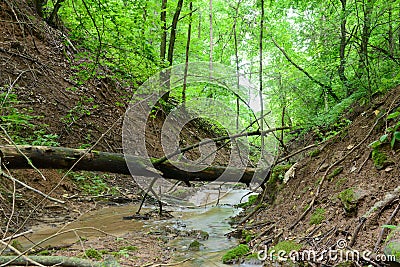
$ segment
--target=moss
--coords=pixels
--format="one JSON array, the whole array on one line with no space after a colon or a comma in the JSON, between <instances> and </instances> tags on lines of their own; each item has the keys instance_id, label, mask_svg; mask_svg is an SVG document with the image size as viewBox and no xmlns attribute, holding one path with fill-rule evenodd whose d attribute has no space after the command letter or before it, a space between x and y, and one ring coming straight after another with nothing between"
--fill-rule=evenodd
<instances>
[{"instance_id":1,"label":"moss","mask_svg":"<svg viewBox=\"0 0 400 267\"><path fill-rule=\"evenodd\" d=\"M376 168L376 169L380 170L384 168L387 164L387 156L383 153L377 148L372 151L372 159Z\"/></svg>"},{"instance_id":2,"label":"moss","mask_svg":"<svg viewBox=\"0 0 400 267\"><path fill-rule=\"evenodd\" d=\"M247 254L250 250L249 246L244 244L241 244L236 247L232 249L231 249L224 254L222 258L222 262L225 264L233 263L238 262L240 258Z\"/></svg>"},{"instance_id":3,"label":"moss","mask_svg":"<svg viewBox=\"0 0 400 267\"><path fill-rule=\"evenodd\" d=\"M123 246L125 247L121 247L120 250L135 251L139 250L138 249L138 247L134 246Z\"/></svg>"},{"instance_id":4,"label":"moss","mask_svg":"<svg viewBox=\"0 0 400 267\"><path fill-rule=\"evenodd\" d=\"M203 246L203 244L196 240L195 240L191 242L188 248L188 250L193 251L199 251L201 246Z\"/></svg>"},{"instance_id":5,"label":"moss","mask_svg":"<svg viewBox=\"0 0 400 267\"><path fill-rule=\"evenodd\" d=\"M285 240L278 243L270 249L272 250L270 251L275 250L275 254L276 253L280 251L285 251L286 253L287 254L291 252L292 251L297 251L301 249L302 248L302 244L300 244L291 240Z\"/></svg>"},{"instance_id":6,"label":"moss","mask_svg":"<svg viewBox=\"0 0 400 267\"><path fill-rule=\"evenodd\" d=\"M332 173L327 176L327 179L330 181L332 181L333 178L340 174L343 170L343 166L340 166L336 168Z\"/></svg>"},{"instance_id":7,"label":"moss","mask_svg":"<svg viewBox=\"0 0 400 267\"><path fill-rule=\"evenodd\" d=\"M93 248L89 249L85 251L85 255L86 257L94 259L99 260L102 258L102 254L98 251L95 249L91 249Z\"/></svg>"},{"instance_id":8,"label":"moss","mask_svg":"<svg viewBox=\"0 0 400 267\"><path fill-rule=\"evenodd\" d=\"M351 213L355 211L357 207L357 202L353 188L349 188L339 193L338 197L342 203L346 212Z\"/></svg>"},{"instance_id":9,"label":"moss","mask_svg":"<svg viewBox=\"0 0 400 267\"><path fill-rule=\"evenodd\" d=\"M342 177L344 178L340 178L337 182L336 181L335 188L338 189L342 186L347 182L347 177Z\"/></svg>"},{"instance_id":10,"label":"moss","mask_svg":"<svg viewBox=\"0 0 400 267\"><path fill-rule=\"evenodd\" d=\"M314 149L316 150L313 150L308 153L310 157L316 157L322 152L318 149Z\"/></svg>"},{"instance_id":11,"label":"moss","mask_svg":"<svg viewBox=\"0 0 400 267\"><path fill-rule=\"evenodd\" d=\"M248 197L248 201L243 203L239 203L237 206L237 207L244 208L251 206L255 203L258 197L258 193L257 195L251 195Z\"/></svg>"},{"instance_id":12,"label":"moss","mask_svg":"<svg viewBox=\"0 0 400 267\"><path fill-rule=\"evenodd\" d=\"M274 167L271 174L271 179L267 182L272 182L274 183L280 181L282 181L286 172L292 167L292 164L287 164L285 165L278 165Z\"/></svg>"},{"instance_id":13,"label":"moss","mask_svg":"<svg viewBox=\"0 0 400 267\"><path fill-rule=\"evenodd\" d=\"M43 250L39 252L38 251L37 255L42 256L47 256L51 255L51 254L49 250Z\"/></svg>"},{"instance_id":14,"label":"moss","mask_svg":"<svg viewBox=\"0 0 400 267\"><path fill-rule=\"evenodd\" d=\"M324 208L316 208L316 209L312 215L311 216L310 221L310 225L316 224L317 225L321 223L325 218L325 212L326 212Z\"/></svg>"}]
</instances>

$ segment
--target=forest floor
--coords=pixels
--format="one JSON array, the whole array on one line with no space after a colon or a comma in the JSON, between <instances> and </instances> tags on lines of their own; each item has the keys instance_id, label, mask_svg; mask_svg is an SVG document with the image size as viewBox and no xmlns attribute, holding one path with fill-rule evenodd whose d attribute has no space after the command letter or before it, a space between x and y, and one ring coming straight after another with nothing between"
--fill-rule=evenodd
<instances>
[{"instance_id":1,"label":"forest floor","mask_svg":"<svg viewBox=\"0 0 400 267\"><path fill-rule=\"evenodd\" d=\"M296 156L297 165L293 176L285 186L278 179L274 187L280 189L273 202L267 193L266 201L271 200L272 204L262 206L241 226L251 231L254 238L250 243L255 251L264 245L284 240L302 241L304 248L311 248L319 251L323 248L334 247L337 241L343 239L355 249L373 251L383 225L388 223L388 219L398 204L394 201L389 203L362 224L360 230L356 231L364 214L399 185L400 174L398 146L393 150L387 145L380 151L386 155L385 166L378 170L371 157L372 148L368 145L382 136L387 125L379 112L389 113L400 105L400 86L383 96L377 97L369 104L362 106L356 105L344 116L352 122L349 126L339 129L335 136L318 146L318 151L311 156L308 150ZM47 25L35 16L34 12L22 1L13 1L14 6L3 0L0 4L0 66L1 94L15 94L18 102L11 103L18 108L18 113L31 115L30 123L37 126L19 126L19 137L28 138L32 135L44 142L56 141L62 146L77 148L88 147L101 138L95 148L103 151L122 152L121 128L123 116L133 89L109 78L90 78L82 84L77 79L77 74L74 68L79 62L71 63L76 50L66 39L63 33ZM63 200L66 204L56 204L42 198L23 187L17 186L2 178L0 182L0 234L5 237L17 231L22 232L36 225L46 223L50 225L75 221L90 211L104 207L124 203L139 203L142 194L131 176L111 174L90 174L93 179L101 176L107 183L99 198L87 193L76 181L83 174L77 173L64 177L65 170L42 170L45 180L34 170L9 170L14 177L41 191ZM82 255L82 247L117 252L123 247L134 246L135 250L125 251L130 257L124 260L127 266L139 266L149 263L168 263L171 255L163 240L157 239L143 231L125 235L122 243L116 243L114 236L99 237L93 240L80 240L75 246L55 250L52 255ZM150 125L146 140L149 154L154 157L163 156L159 139L163 116L159 114ZM204 137L212 138L216 135L192 122L182 132L181 136L187 144L197 143ZM338 195L347 189L351 189L357 196L352 212L346 212ZM311 134L297 141L296 149L315 143L319 138ZM215 162L222 165L227 159L222 149ZM6 136L2 134L0 144L11 144ZM9 129L11 137L18 136L15 127ZM398 225L400 220L397 215L389 224ZM195 158L198 151L192 151L186 156ZM242 217L254 210L254 206L243 212ZM114 195L106 191L112 188L118 188ZM320 223L312 223L319 213ZM45 136L48 134L58 134L55 139ZM382 252L382 244L378 244L378 252ZM307 205L315 198L313 207ZM302 214L310 207L303 219ZM3 115L9 111L2 109Z\"/></svg>"}]
</instances>

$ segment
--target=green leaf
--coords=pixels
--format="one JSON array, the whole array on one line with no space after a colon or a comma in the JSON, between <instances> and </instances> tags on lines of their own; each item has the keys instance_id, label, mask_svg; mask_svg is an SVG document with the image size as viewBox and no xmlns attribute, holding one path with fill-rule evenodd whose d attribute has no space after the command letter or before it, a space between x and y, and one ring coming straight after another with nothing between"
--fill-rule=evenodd
<instances>
[{"instance_id":1,"label":"green leaf","mask_svg":"<svg viewBox=\"0 0 400 267\"><path fill-rule=\"evenodd\" d=\"M393 135L393 137L391 141L391 147L393 150L396 140L399 140L400 142L400 132L395 132Z\"/></svg>"},{"instance_id":2,"label":"green leaf","mask_svg":"<svg viewBox=\"0 0 400 267\"><path fill-rule=\"evenodd\" d=\"M383 143L387 141L388 140L388 136L389 135L385 134L381 136L379 140L382 144Z\"/></svg>"},{"instance_id":3,"label":"green leaf","mask_svg":"<svg viewBox=\"0 0 400 267\"><path fill-rule=\"evenodd\" d=\"M398 227L394 225L383 225L380 227L390 229L395 229Z\"/></svg>"},{"instance_id":4,"label":"green leaf","mask_svg":"<svg viewBox=\"0 0 400 267\"><path fill-rule=\"evenodd\" d=\"M379 147L377 146L381 145L381 142L378 140L377 140L373 142L368 145L369 147L374 148Z\"/></svg>"},{"instance_id":5,"label":"green leaf","mask_svg":"<svg viewBox=\"0 0 400 267\"><path fill-rule=\"evenodd\" d=\"M388 120L391 119L399 117L400 113L399 111L396 111L396 112L389 114L387 117Z\"/></svg>"}]
</instances>

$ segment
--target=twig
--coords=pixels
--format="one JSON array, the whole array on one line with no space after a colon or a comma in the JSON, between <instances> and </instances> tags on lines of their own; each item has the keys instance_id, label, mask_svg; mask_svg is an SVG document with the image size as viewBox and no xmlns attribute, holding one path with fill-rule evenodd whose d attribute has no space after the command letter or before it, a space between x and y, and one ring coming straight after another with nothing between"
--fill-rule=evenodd
<instances>
[{"instance_id":1,"label":"twig","mask_svg":"<svg viewBox=\"0 0 400 267\"><path fill-rule=\"evenodd\" d=\"M32 264L38 266L43 267L45 266L29 258L21 253L21 252L11 245L1 240L0 239L0 244L4 245L9 248L14 252L16 253L26 261ZM7 266L14 261L12 260L0 265L0 267ZM14 256L13 258L15 258Z\"/></svg>"},{"instance_id":2,"label":"twig","mask_svg":"<svg viewBox=\"0 0 400 267\"><path fill-rule=\"evenodd\" d=\"M346 154L341 158L329 166L327 170L325 172L321 180L318 185L317 190L312 200L309 205L309 206L303 213L289 228L289 229L293 229L308 213L313 207L318 196L325 181L328 174L333 168L334 167L342 162L351 154L363 144L365 143L365 142L370 136L378 123L383 116L380 116L373 125L368 133L361 142L360 142L355 146Z\"/></svg>"},{"instance_id":3,"label":"twig","mask_svg":"<svg viewBox=\"0 0 400 267\"><path fill-rule=\"evenodd\" d=\"M15 234L13 235L2 239L2 241L6 241L11 240L17 238L21 236L23 236L27 234L31 233L34 231L31 229L29 230L28 230L24 232L17 234Z\"/></svg>"},{"instance_id":4,"label":"twig","mask_svg":"<svg viewBox=\"0 0 400 267\"><path fill-rule=\"evenodd\" d=\"M189 258L185 259L181 261L173 263L163 264L164 263L156 264L150 263L143 266L155 267L170 266L174 266L179 265L188 261L190 261L194 259L195 258Z\"/></svg>"},{"instance_id":5,"label":"twig","mask_svg":"<svg viewBox=\"0 0 400 267\"><path fill-rule=\"evenodd\" d=\"M15 178L10 175L7 174L2 171L0 171L0 175L5 177L14 182L16 182L21 185L30 190L44 197L46 198L44 199L49 199L49 200L57 202L61 204L64 204L65 202L61 200L51 197L47 194L44 193L39 190L32 187L19 180Z\"/></svg>"},{"instance_id":6,"label":"twig","mask_svg":"<svg viewBox=\"0 0 400 267\"><path fill-rule=\"evenodd\" d=\"M41 171L34 166L29 158L20 150L18 146L12 139L9 135L6 129L1 125L0 124L0 129L1 129L12 144L16 149L27 161L30 166L41 176L43 180L46 180L45 176L43 175ZM1 154L0 156L2 156Z\"/></svg>"},{"instance_id":7,"label":"twig","mask_svg":"<svg viewBox=\"0 0 400 267\"><path fill-rule=\"evenodd\" d=\"M359 232L367 219L365 217L361 217L360 220L360 221L353 234L348 246L351 247L353 246L355 242Z\"/></svg>"},{"instance_id":8,"label":"twig","mask_svg":"<svg viewBox=\"0 0 400 267\"><path fill-rule=\"evenodd\" d=\"M287 156L284 157L278 160L277 163L280 163L287 160L288 159L304 151L317 146L317 144L312 144L292 153Z\"/></svg>"},{"instance_id":9,"label":"twig","mask_svg":"<svg viewBox=\"0 0 400 267\"><path fill-rule=\"evenodd\" d=\"M211 139L208 139L204 141L191 145L181 149L178 149L170 154L160 158L152 162L154 166L156 166L166 161L170 158L177 155L182 153L193 149L206 144L214 142L227 140L230 139L230 140L235 139L241 137L259 135L264 135L268 133L280 130L290 129L292 127L288 127L287 126L283 127L280 127L267 130L260 132L262 131L256 130L256 131L240 133L228 136L223 136Z\"/></svg>"},{"instance_id":10,"label":"twig","mask_svg":"<svg viewBox=\"0 0 400 267\"><path fill-rule=\"evenodd\" d=\"M382 229L379 235L374 248L374 252L378 252L378 249L381 242L386 229L387 228L382 228ZM389 218L386 222L385 224L388 225L390 225L393 219L396 215L400 208L400 203L399 203Z\"/></svg>"}]
</instances>

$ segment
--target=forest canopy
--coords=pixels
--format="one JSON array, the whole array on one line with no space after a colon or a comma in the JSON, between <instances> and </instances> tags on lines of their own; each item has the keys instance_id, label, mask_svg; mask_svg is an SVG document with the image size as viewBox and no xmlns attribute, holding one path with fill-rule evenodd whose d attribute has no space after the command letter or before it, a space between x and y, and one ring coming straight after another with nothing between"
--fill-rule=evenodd
<instances>
[{"instance_id":1,"label":"forest canopy","mask_svg":"<svg viewBox=\"0 0 400 267\"><path fill-rule=\"evenodd\" d=\"M376 0L304 1L285 1L243 0L230 1L210 0L193 1L175 0L142 1L106 0L48 1L39 1L38 11L50 24L67 29L79 53L70 59L76 64L77 71L76 80L82 83L93 77L109 78L125 82L135 88L156 72L166 67L187 62L209 61L224 64L233 68L246 77L260 89L264 108L272 111L273 116L283 124L305 128L315 125L327 125L337 122L341 113L355 101L368 102L374 94L382 93L398 84L400 79L400 2ZM212 86L194 85L181 92L182 88L168 96L179 103L200 95L214 98L235 104L235 96ZM248 112L238 112L240 120L248 120ZM237 105L239 109L247 109L242 103Z\"/></svg>"}]
</instances>

